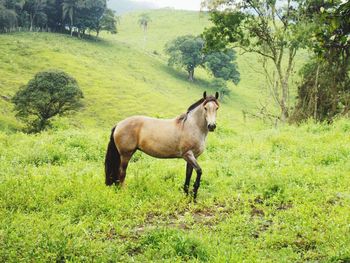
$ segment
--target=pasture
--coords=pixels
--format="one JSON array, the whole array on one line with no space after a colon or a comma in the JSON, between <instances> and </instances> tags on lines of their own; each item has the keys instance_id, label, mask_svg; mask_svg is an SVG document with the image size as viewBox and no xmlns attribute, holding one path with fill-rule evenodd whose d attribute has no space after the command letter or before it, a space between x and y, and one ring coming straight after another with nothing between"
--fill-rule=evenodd
<instances>
[{"instance_id":1,"label":"pasture","mask_svg":"<svg viewBox=\"0 0 350 263\"><path fill-rule=\"evenodd\" d=\"M256 71L257 58L251 55L239 55L238 62L242 80L238 86L231 85L232 94L224 99L218 115L218 126L216 132L208 134L207 149L198 160L204 172L196 204L182 192L185 176L185 162L181 160L158 160L137 152L130 163L124 189L104 186L104 157L112 126L123 118L137 114L163 118L170 118L185 112L188 106L200 98L205 89L212 94L209 83L210 76L202 69L196 71L197 80L193 83L187 82L185 72L167 67L162 48L167 41L178 35L189 33L184 25L167 20L171 13L172 19L192 24L193 34L199 34L208 23L205 17L199 17L197 13L164 10L150 12L155 25L150 27L147 45L143 46L143 34L135 21L136 13L121 19L120 33L115 36L105 35L98 41L84 41L60 34L38 33L20 33L0 35L0 158L0 261L5 262L165 262L350 262L350 119L338 119L332 124L316 124L311 121L301 125L274 125L250 118L243 118L242 110L254 110L265 94L261 87L265 81ZM37 72L49 68L59 68L73 75L84 92L85 108L76 115L58 118L54 121L52 129L35 135L21 133L22 124L16 120L11 104L6 98L10 97ZM172 28L171 33L165 34L166 28Z\"/></svg>"}]
</instances>

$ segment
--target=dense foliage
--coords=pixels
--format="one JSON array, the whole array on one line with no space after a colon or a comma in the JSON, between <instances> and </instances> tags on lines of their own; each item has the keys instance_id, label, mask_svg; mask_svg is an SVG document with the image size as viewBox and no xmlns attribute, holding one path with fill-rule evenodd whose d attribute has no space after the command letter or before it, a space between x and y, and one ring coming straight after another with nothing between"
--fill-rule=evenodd
<instances>
[{"instance_id":1,"label":"dense foliage","mask_svg":"<svg viewBox=\"0 0 350 263\"><path fill-rule=\"evenodd\" d=\"M54 70L44 71L39 73L16 93L13 99L17 113L17 116L27 122L30 128L30 131L37 132L46 128L50 123L50 119L55 116L64 114L76 110L82 106L80 100L83 96L82 92L79 87L75 79L62 71Z\"/></svg>"},{"instance_id":2,"label":"dense foliage","mask_svg":"<svg viewBox=\"0 0 350 263\"><path fill-rule=\"evenodd\" d=\"M334 1L327 2L310 1L304 8L304 12L308 15L309 23L313 29L313 35L308 42L308 46L314 53L314 57L304 68L302 72L303 80L298 89L298 102L294 111L292 120L300 122L311 117L319 121L331 121L339 114L348 114L350 110L350 80L349 76L350 64L350 3L341 4L340 2Z\"/></svg>"},{"instance_id":3,"label":"dense foliage","mask_svg":"<svg viewBox=\"0 0 350 263\"><path fill-rule=\"evenodd\" d=\"M213 52L206 55L205 60L205 67L213 74L215 78L220 78L225 80L228 81L230 80L237 85L239 83L240 79L240 75L236 61L236 53L232 50L227 50L224 52Z\"/></svg>"},{"instance_id":4,"label":"dense foliage","mask_svg":"<svg viewBox=\"0 0 350 263\"><path fill-rule=\"evenodd\" d=\"M84 34L88 31L94 31L98 34L102 29L116 34L116 18L113 11L107 8L106 0L19 0L0 0L0 32L6 32L18 30L42 30L59 32L70 30L72 35L74 31L79 35Z\"/></svg>"}]
</instances>

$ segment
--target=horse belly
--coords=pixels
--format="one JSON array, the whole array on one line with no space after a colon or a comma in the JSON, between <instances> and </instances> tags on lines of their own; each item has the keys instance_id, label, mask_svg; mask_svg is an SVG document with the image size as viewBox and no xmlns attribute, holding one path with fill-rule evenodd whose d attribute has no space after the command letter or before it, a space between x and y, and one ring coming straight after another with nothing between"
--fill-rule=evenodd
<instances>
[{"instance_id":1,"label":"horse belly","mask_svg":"<svg viewBox=\"0 0 350 263\"><path fill-rule=\"evenodd\" d=\"M160 123L157 125L147 125L147 124L143 126L140 132L139 143L138 148L142 151L151 156L158 158L177 158L181 157L181 153L179 149L179 132L167 123L165 124Z\"/></svg>"}]
</instances>

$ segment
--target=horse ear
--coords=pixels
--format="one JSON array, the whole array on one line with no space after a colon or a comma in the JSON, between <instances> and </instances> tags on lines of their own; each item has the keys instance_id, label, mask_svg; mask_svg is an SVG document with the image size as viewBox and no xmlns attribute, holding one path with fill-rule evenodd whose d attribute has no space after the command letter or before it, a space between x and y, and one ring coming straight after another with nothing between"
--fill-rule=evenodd
<instances>
[{"instance_id":1,"label":"horse ear","mask_svg":"<svg viewBox=\"0 0 350 263\"><path fill-rule=\"evenodd\" d=\"M206 91L203 93L203 97L205 100L207 96Z\"/></svg>"},{"instance_id":2,"label":"horse ear","mask_svg":"<svg viewBox=\"0 0 350 263\"><path fill-rule=\"evenodd\" d=\"M215 94L215 98L218 99L219 97L219 93L217 91Z\"/></svg>"}]
</instances>

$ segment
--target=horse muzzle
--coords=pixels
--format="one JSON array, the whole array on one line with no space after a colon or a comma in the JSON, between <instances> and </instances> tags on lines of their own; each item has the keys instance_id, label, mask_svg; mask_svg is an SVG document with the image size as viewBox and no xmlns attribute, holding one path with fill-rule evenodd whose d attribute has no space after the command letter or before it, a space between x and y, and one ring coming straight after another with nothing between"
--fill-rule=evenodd
<instances>
[{"instance_id":1,"label":"horse muzzle","mask_svg":"<svg viewBox=\"0 0 350 263\"><path fill-rule=\"evenodd\" d=\"M211 133L212 132L216 129L216 124L208 124L208 129Z\"/></svg>"}]
</instances>

